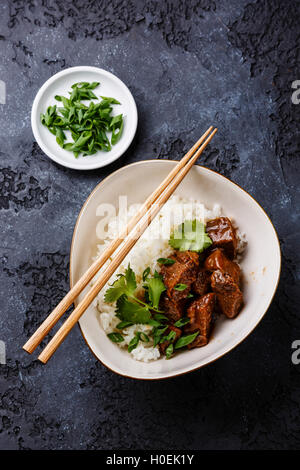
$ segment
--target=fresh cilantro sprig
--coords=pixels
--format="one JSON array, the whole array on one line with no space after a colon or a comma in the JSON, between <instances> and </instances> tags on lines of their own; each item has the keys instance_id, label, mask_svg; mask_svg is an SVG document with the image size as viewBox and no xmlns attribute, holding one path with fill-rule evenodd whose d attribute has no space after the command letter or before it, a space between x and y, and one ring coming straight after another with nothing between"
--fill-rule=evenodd
<instances>
[{"instance_id":1,"label":"fresh cilantro sprig","mask_svg":"<svg viewBox=\"0 0 300 470\"><path fill-rule=\"evenodd\" d=\"M177 227L175 229L171 235L169 242L170 246L181 251L185 251L189 250L192 251L201 252L208 248L212 243L212 241L208 235L205 230L205 225L198 220L194 219L195 220L187 220L185 221Z\"/></svg>"},{"instance_id":2,"label":"fresh cilantro sprig","mask_svg":"<svg viewBox=\"0 0 300 470\"><path fill-rule=\"evenodd\" d=\"M106 292L104 297L105 301L111 303L116 302L116 315L120 320L116 327L119 331L136 324L146 324L152 327L151 333L154 347L167 341L170 343L165 350L166 359L170 359L175 351L186 346L192 342L199 333L198 331L192 334L181 336L176 342L176 334L174 330L170 330L169 319L158 308L161 295L166 289L160 274L156 272L150 277L150 268L146 268L143 274L144 287L146 295L147 303L135 296L135 292L137 287L136 276L129 264L124 274L119 274L117 279ZM128 344L128 351L131 352L137 347L140 341L149 342L150 340L149 336L143 332L135 332L134 336ZM114 332L107 335L112 342L119 343L124 342L124 337L118 332ZM178 328L183 328L191 319L183 317L173 324ZM184 290L187 286L184 284L177 284L177 290Z\"/></svg>"},{"instance_id":3,"label":"fresh cilantro sprig","mask_svg":"<svg viewBox=\"0 0 300 470\"><path fill-rule=\"evenodd\" d=\"M129 264L124 274L119 275L119 277L105 293L104 299L106 303L111 303L117 301L121 296L126 295L124 296L135 298L134 294L137 287L136 278L134 271L131 268Z\"/></svg>"},{"instance_id":4,"label":"fresh cilantro sprig","mask_svg":"<svg viewBox=\"0 0 300 470\"><path fill-rule=\"evenodd\" d=\"M145 286L147 290L147 296L150 302L145 302L135 296L135 292L137 287L136 276L129 264L124 274L120 274L118 278L106 292L104 298L105 302L110 303L116 302L116 309L117 317L123 322L135 324L148 324L152 317L151 312L163 313L158 309L161 294L166 289L159 274L155 273L154 277L147 277L145 280Z\"/></svg>"},{"instance_id":5,"label":"fresh cilantro sprig","mask_svg":"<svg viewBox=\"0 0 300 470\"><path fill-rule=\"evenodd\" d=\"M131 322L134 324L147 324L151 318L151 314L149 308L145 306L140 305L135 301L130 300L123 294L117 301L117 310L116 308L117 317L122 321Z\"/></svg>"},{"instance_id":6,"label":"fresh cilantro sprig","mask_svg":"<svg viewBox=\"0 0 300 470\"><path fill-rule=\"evenodd\" d=\"M161 277L159 276L154 276L156 277L148 278L146 279L145 284L147 288L148 296L150 302L153 309L158 309L161 295L166 289Z\"/></svg>"}]
</instances>

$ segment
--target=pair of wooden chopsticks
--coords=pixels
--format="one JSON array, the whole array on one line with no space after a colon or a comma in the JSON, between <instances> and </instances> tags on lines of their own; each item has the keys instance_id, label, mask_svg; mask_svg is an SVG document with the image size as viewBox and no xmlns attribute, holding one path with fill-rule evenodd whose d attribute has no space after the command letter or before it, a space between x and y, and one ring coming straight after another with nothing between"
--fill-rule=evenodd
<instances>
[{"instance_id":1,"label":"pair of wooden chopsticks","mask_svg":"<svg viewBox=\"0 0 300 470\"><path fill-rule=\"evenodd\" d=\"M124 230L93 263L40 326L22 348L29 353L32 353L74 301L95 275L121 244L124 243L120 250L116 253L108 267L103 271L94 284L70 315L38 357L41 362L46 363L63 341L85 311L116 270L128 253L175 190L191 168L217 131L211 126L194 145L173 169L159 186L148 198L137 213L132 218Z\"/></svg>"}]
</instances>

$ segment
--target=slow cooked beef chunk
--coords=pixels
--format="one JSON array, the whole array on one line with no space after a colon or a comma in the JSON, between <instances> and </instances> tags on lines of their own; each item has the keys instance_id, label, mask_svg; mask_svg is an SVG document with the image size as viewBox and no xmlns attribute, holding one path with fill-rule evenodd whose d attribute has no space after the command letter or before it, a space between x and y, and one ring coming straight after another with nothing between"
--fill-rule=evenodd
<instances>
[{"instance_id":1,"label":"slow cooked beef chunk","mask_svg":"<svg viewBox=\"0 0 300 470\"><path fill-rule=\"evenodd\" d=\"M179 320L184 314L186 300L185 298L177 300L170 297L165 293L163 293L161 298L160 307L164 312L165 315L169 318L171 322L175 322Z\"/></svg>"},{"instance_id":2,"label":"slow cooked beef chunk","mask_svg":"<svg viewBox=\"0 0 300 470\"><path fill-rule=\"evenodd\" d=\"M170 325L167 329L164 334L166 336L172 331L176 332L175 333L175 337L172 342L174 343L178 340L182 333L182 331L178 328ZM159 348L161 353L164 354L171 341L164 341L163 343L159 344Z\"/></svg>"},{"instance_id":3,"label":"slow cooked beef chunk","mask_svg":"<svg viewBox=\"0 0 300 470\"><path fill-rule=\"evenodd\" d=\"M206 231L213 242L212 247L215 248L223 248L225 252L230 259L232 259L236 256L237 240L235 230L229 218L225 217L221 217L208 221L206 225Z\"/></svg>"},{"instance_id":4,"label":"slow cooked beef chunk","mask_svg":"<svg viewBox=\"0 0 300 470\"><path fill-rule=\"evenodd\" d=\"M222 312L229 318L233 318L237 316L241 309L243 304L243 296L240 290L238 285L229 274L225 273L220 270L213 271L211 278L211 283L213 291L217 294L218 303Z\"/></svg>"},{"instance_id":5,"label":"slow cooked beef chunk","mask_svg":"<svg viewBox=\"0 0 300 470\"><path fill-rule=\"evenodd\" d=\"M208 270L212 271L219 270L230 275L237 284L239 284L241 273L240 268L238 264L228 259L221 249L216 249L206 258L204 266Z\"/></svg>"},{"instance_id":6,"label":"slow cooked beef chunk","mask_svg":"<svg viewBox=\"0 0 300 470\"><path fill-rule=\"evenodd\" d=\"M179 251L176 253L176 257L177 261L183 264L190 269L193 270L199 266L199 257L197 253L192 251Z\"/></svg>"},{"instance_id":7,"label":"slow cooked beef chunk","mask_svg":"<svg viewBox=\"0 0 300 470\"><path fill-rule=\"evenodd\" d=\"M161 274L163 278L163 281L166 287L168 296L172 296L174 288L177 284L186 284L189 288L196 278L197 270L199 263L199 258L196 252L184 251L186 252L177 252L175 256L170 257L175 260L175 263L171 265L163 265L161 269ZM189 291L182 293L185 291L181 291L179 295L181 297L185 297ZM177 294L180 291L176 291Z\"/></svg>"},{"instance_id":8,"label":"slow cooked beef chunk","mask_svg":"<svg viewBox=\"0 0 300 470\"><path fill-rule=\"evenodd\" d=\"M216 295L213 293L208 293L193 301L189 307L187 311L187 315L190 320L190 322L186 325L185 330L186 333L192 333L198 330L199 334L193 342L188 345L189 349L196 347L200 347L206 345L208 342L212 326L212 318L216 302Z\"/></svg>"},{"instance_id":9,"label":"slow cooked beef chunk","mask_svg":"<svg viewBox=\"0 0 300 470\"><path fill-rule=\"evenodd\" d=\"M177 252L174 256L170 257L175 260L175 263L171 265L163 265L161 269L161 274L166 288L166 292L162 297L162 308L171 321L176 321L183 315L185 302L190 292L192 283L196 280L197 272L199 264L199 257L197 253L188 251L183 252ZM177 290L176 287L179 284L184 284L188 287L182 290Z\"/></svg>"},{"instance_id":10,"label":"slow cooked beef chunk","mask_svg":"<svg viewBox=\"0 0 300 470\"><path fill-rule=\"evenodd\" d=\"M204 268L200 268L197 273L197 275L196 279L192 285L192 291L196 294L201 296L205 294L209 291L210 285L210 278L211 274L210 271L209 271Z\"/></svg>"}]
</instances>

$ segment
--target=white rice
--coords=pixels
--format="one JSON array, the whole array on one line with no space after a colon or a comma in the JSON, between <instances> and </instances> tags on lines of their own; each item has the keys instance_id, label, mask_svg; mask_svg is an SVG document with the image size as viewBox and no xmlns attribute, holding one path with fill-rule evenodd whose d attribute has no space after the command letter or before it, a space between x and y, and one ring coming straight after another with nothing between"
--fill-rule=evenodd
<instances>
[{"instance_id":1,"label":"white rice","mask_svg":"<svg viewBox=\"0 0 300 470\"><path fill-rule=\"evenodd\" d=\"M174 251L168 244L170 233L174 227L186 220L196 219L201 219L204 223L208 220L221 216L221 207L216 203L210 211L204 204L192 199L184 199L177 196L173 195L164 206L149 227L131 250L110 280L108 284L112 284L116 279L119 273L124 273L129 263L136 275L138 289L142 289L142 275L145 268L149 266L152 274L161 268L156 259L168 257ZM115 314L115 305L106 303L103 299L108 286L107 284L98 295L94 302L99 312L100 324L106 333L110 333L116 331L116 326L120 321ZM136 213L140 206L136 204L129 206L127 217L124 213L110 219L108 225L107 235L102 244L97 246L97 256L99 256L106 248L118 235L120 226L125 227L130 218ZM135 360L146 362L158 359L160 355L158 346L154 347L150 335L150 341L147 343L140 341L137 347L130 353ZM133 325L121 331L125 340L117 345L125 349L134 336L136 332L144 332L149 334L153 328L148 325ZM245 238L238 230L237 235L239 242L238 253L244 250Z\"/></svg>"}]
</instances>

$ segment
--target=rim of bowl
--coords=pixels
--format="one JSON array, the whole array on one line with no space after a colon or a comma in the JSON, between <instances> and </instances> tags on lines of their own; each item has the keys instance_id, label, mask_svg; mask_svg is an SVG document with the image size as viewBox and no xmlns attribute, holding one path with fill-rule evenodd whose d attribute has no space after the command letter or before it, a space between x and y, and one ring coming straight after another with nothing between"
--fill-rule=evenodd
<instances>
[{"instance_id":1,"label":"rim of bowl","mask_svg":"<svg viewBox=\"0 0 300 470\"><path fill-rule=\"evenodd\" d=\"M224 356L239 346L250 335L265 316L272 302L278 287L281 273L282 259L279 238L273 223L263 207L257 202L255 198L239 185L231 180L227 177L221 174L216 171L198 164L194 164L197 166L225 178L244 192L257 204L267 217L274 231L278 245L279 257L279 266L277 280L272 295L268 304L260 319L255 324L248 334L235 345L229 348L223 353L217 357L200 366L195 367L187 371L178 373L163 377L137 377L121 373L111 368L99 359L92 349L87 340L80 325L79 320L77 323L83 338L86 344L96 359L109 370L117 375L135 380L148 381L156 381L165 380L184 375L198 370L211 364ZM73 285L71 273L72 271L72 260L75 236L78 227L79 221L90 199L102 184L108 179L117 173L120 172L126 168L142 164L146 162L164 162L168 161L178 163L177 160L150 159L131 163L120 168L106 177L99 183L95 187L89 195L83 205L78 215L74 228L71 242L70 253L69 273L70 283L70 287L72 290ZM77 304L77 299L74 303Z\"/></svg>"},{"instance_id":2,"label":"rim of bowl","mask_svg":"<svg viewBox=\"0 0 300 470\"><path fill-rule=\"evenodd\" d=\"M126 151L132 142L136 133L138 121L137 107L133 95L125 83L115 75L110 72L98 67L90 66L76 66L74 67L70 67L59 72L50 77L41 87L38 91L33 101L31 113L31 126L34 137L39 146L46 155L52 160L65 167L77 170L82 170L84 171L101 168L110 164L122 156ZM126 90L130 99L133 111L133 120L134 124L132 133L122 151L105 163L101 162L101 160L96 163L92 163L86 166L80 166L80 162L74 158L75 162L65 162L63 161L48 149L44 142L40 137L36 121L37 109L40 101L45 91L51 84L64 75L72 74L74 72L83 72L86 71L91 71L101 73L113 81Z\"/></svg>"}]
</instances>

